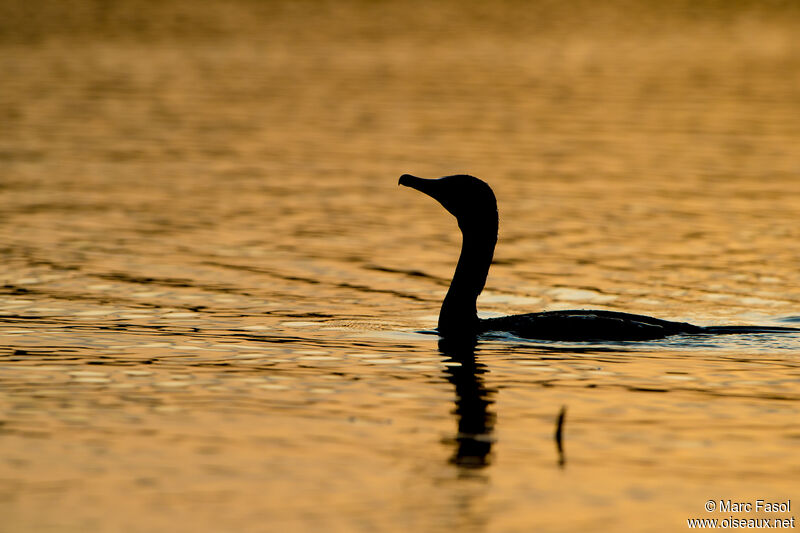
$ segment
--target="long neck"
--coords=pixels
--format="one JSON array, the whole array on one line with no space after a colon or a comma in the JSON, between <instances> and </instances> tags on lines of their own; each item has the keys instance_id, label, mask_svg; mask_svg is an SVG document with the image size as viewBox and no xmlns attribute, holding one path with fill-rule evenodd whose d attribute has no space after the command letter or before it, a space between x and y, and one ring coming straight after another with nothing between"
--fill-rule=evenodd
<instances>
[{"instance_id":1,"label":"long neck","mask_svg":"<svg viewBox=\"0 0 800 533\"><path fill-rule=\"evenodd\" d=\"M497 219L495 214L494 221L481 226L461 226L462 234L462 249L451 284L442 305L439 317L438 330L441 335L475 333L478 328L479 320L477 316L476 301L484 286L492 260L497 238Z\"/></svg>"}]
</instances>

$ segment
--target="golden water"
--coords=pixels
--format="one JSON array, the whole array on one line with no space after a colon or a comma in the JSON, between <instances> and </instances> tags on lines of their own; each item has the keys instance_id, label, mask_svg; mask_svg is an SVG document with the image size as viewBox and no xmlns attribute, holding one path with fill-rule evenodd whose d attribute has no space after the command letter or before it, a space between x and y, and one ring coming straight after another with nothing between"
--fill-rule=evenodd
<instances>
[{"instance_id":1,"label":"golden water","mask_svg":"<svg viewBox=\"0 0 800 533\"><path fill-rule=\"evenodd\" d=\"M487 315L548 309L604 308L706 324L798 325L800 308L800 13L793 3L703 2L526 3L218 2L5 2L0 9L0 531L477 531L679 531L688 519L776 515L707 513L707 499L800 501L800 336L782 335L679 338L645 344L573 345L494 339L470 347L439 347L431 330L458 253L459 238L454 220L429 198L396 185L399 175L475 174L493 184L502 221L496 261L478 306ZM566 407L561 455L552 436L561 407Z\"/></svg>"}]
</instances>

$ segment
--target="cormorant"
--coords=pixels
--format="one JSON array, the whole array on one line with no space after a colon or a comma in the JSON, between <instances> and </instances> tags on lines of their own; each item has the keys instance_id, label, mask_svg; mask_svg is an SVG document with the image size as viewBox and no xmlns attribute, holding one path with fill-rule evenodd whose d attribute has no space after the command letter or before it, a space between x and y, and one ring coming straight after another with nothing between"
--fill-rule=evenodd
<instances>
[{"instance_id":1,"label":"cormorant","mask_svg":"<svg viewBox=\"0 0 800 533\"><path fill-rule=\"evenodd\" d=\"M410 187L431 196L456 218L463 237L461 253L448 291L441 306L437 330L442 337L473 336L490 332L507 332L522 338L564 341L628 341L657 339L680 334L767 333L796 332L800 329L785 327L715 326L703 327L688 323L663 320L643 315L601 310L574 310L541 312L482 319L477 316L476 301L484 286L492 260L498 233L498 214L495 196L489 185L476 177L465 175L448 176L437 179L425 179L404 173L399 180L399 185Z\"/></svg>"}]
</instances>

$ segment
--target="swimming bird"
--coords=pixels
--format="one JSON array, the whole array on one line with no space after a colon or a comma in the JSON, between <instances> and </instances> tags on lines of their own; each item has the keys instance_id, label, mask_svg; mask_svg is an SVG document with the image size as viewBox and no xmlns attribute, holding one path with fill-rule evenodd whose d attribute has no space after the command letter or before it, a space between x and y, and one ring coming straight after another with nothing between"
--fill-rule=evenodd
<instances>
[{"instance_id":1,"label":"swimming bird","mask_svg":"<svg viewBox=\"0 0 800 533\"><path fill-rule=\"evenodd\" d=\"M583 310L549 311L482 319L477 316L476 302L485 285L497 241L499 220L496 199L490 186L478 178L467 175L456 175L433 179L427 179L405 174L399 178L399 184L415 189L435 199L455 217L462 234L462 248L452 280L440 310L437 331L442 337L473 336L491 332L506 332L522 338L564 341L629 341L658 339L678 334L773 333L800 332L799 328L744 326L699 326L688 323L663 320L643 315L603 310Z\"/></svg>"}]
</instances>

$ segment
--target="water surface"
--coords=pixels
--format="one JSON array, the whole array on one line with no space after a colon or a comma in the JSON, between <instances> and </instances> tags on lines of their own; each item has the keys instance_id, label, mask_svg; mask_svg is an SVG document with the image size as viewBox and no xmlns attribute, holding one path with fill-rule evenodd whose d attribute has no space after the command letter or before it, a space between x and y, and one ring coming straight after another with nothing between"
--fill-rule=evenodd
<instances>
[{"instance_id":1,"label":"water surface","mask_svg":"<svg viewBox=\"0 0 800 533\"><path fill-rule=\"evenodd\" d=\"M143 4L134 0L75 8L2 2L0 112L0 531L674 531L684 528L709 499L799 501L800 336L676 337L653 343L562 344L493 337L471 345L441 345L431 332L459 250L456 222L429 198L395 185L403 172L429 177L464 172L489 180L498 196L501 225L496 260L479 305L484 316L549 309L596 308L627 311L702 324L797 325L800 318L800 153L799 13L789 5L709 2L668 9L645 3L550 5L311 3L182 3ZM560 452L554 438L557 416L566 407Z\"/></svg>"}]
</instances>

